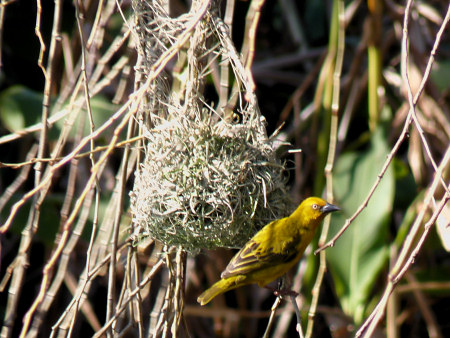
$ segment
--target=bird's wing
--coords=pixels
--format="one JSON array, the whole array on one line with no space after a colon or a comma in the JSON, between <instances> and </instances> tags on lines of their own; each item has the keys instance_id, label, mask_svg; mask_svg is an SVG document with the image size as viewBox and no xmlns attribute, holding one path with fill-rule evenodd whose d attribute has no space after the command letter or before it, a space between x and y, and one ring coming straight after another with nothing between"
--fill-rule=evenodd
<instances>
[{"instance_id":1,"label":"bird's wing","mask_svg":"<svg viewBox=\"0 0 450 338\"><path fill-rule=\"evenodd\" d=\"M293 237L281 242L274 239L272 243L268 237L263 241L259 241L257 236L255 236L235 255L221 275L222 278L227 278L233 276L246 274L262 270L269 267L288 262L295 258L298 252L297 247L301 240L301 238Z\"/></svg>"}]
</instances>

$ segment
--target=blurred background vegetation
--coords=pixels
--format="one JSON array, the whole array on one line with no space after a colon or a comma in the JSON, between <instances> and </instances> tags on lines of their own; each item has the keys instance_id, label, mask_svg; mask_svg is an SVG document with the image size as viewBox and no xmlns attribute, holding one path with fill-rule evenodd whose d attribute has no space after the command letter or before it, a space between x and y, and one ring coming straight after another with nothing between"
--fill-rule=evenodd
<instances>
[{"instance_id":1,"label":"blurred background vegetation","mask_svg":"<svg viewBox=\"0 0 450 338\"><path fill-rule=\"evenodd\" d=\"M442 0L408 2L380 1L301 1L289 0L243 1L226 0L210 2L209 11L232 26L232 40L245 66L251 67L257 101L269 136L275 132L273 148L285 164L290 196L295 205L307 196L320 195L343 208L327 222L309 252L324 244L346 224L350 227L337 239L334 246L302 260L297 270L292 272L293 288L301 293L299 299L304 331L312 337L345 337L360 334L394 337L450 337L448 314L450 310L450 209L449 205L450 99L450 37L448 33L449 3ZM135 31L134 11L139 1L41 1L3 0L0 8L1 46L0 101L0 184L1 250L0 319L3 336L125 335L130 336L254 337L264 335L275 298L271 292L251 285L220 296L207 307L198 306L196 296L217 280L234 252L229 249L205 250L190 256L150 239L133 246L129 238L131 217L129 208L134 172L142 160L142 133L135 122L142 120L133 104L141 100L137 93L146 85L138 54L139 36ZM219 61L209 55L201 94L211 106L220 102ZM292 307L286 300L277 309L269 337L294 336L296 320ZM180 45L174 55L161 61L164 81L173 92L187 64L179 61L183 57ZM174 21L190 12L190 1L156 1ZM186 19L172 42L164 46L168 51L191 23ZM239 108L234 115L239 124ZM206 2L192 1L199 7Z\"/></svg>"}]
</instances>

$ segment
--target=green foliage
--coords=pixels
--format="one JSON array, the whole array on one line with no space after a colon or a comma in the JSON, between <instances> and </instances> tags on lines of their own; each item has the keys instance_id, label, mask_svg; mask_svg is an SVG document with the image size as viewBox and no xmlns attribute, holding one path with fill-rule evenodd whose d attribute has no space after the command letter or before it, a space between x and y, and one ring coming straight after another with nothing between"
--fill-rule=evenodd
<instances>
[{"instance_id":1,"label":"green foliage","mask_svg":"<svg viewBox=\"0 0 450 338\"><path fill-rule=\"evenodd\" d=\"M96 95L90 99L90 107L92 114L93 121L95 128L97 128L106 122L117 109L117 106L113 104L105 97L100 95ZM84 120L84 126L83 135L87 135L91 132L88 118L86 115L87 113L85 107L82 112L78 113L78 115L75 120L74 125L77 126ZM56 122L57 129L62 129L66 120L62 119ZM71 136L73 137L77 131L78 128L73 128L71 132ZM74 109L65 105L62 109Z\"/></svg>"},{"instance_id":2,"label":"green foliage","mask_svg":"<svg viewBox=\"0 0 450 338\"><path fill-rule=\"evenodd\" d=\"M0 93L0 122L11 132L16 132L21 131L26 128L41 122L43 94L32 90L24 86L13 86ZM117 106L113 104L103 96L98 95L89 99L95 127L102 125L116 110ZM55 140L59 137L60 133L68 119L63 118L57 121L54 126L50 129L50 139ZM86 116L86 108L78 114L73 125L78 126L84 117L84 128L83 135L87 135L91 132L88 120ZM78 128L73 128L70 136L74 136ZM63 109L69 109L68 105L64 105Z\"/></svg>"},{"instance_id":3,"label":"green foliage","mask_svg":"<svg viewBox=\"0 0 450 338\"><path fill-rule=\"evenodd\" d=\"M37 230L36 239L42 242L49 248L53 248L55 244L55 240L57 233L60 228L60 224L59 220L61 215L61 209L64 202L64 195L54 193L44 200L41 206L40 211L39 225ZM27 223L32 202L30 200L25 203L24 207L19 209L11 227L11 232L20 235L24 229ZM0 219L3 223L7 218L13 204L17 202L21 196L14 194L12 198L1 211L0 215ZM99 219L103 219L106 212L110 196L106 194L102 194L100 197L98 211ZM92 229L91 225L94 219L94 212L92 209L88 217L87 223L82 234L82 238L87 242L90 238ZM76 220L74 224L78 224Z\"/></svg>"},{"instance_id":4,"label":"green foliage","mask_svg":"<svg viewBox=\"0 0 450 338\"><path fill-rule=\"evenodd\" d=\"M54 194L44 200L40 208L40 218L38 230L36 236L36 238L50 248L54 246L54 243L59 226L60 212L63 203L64 195ZM24 229L28 221L29 211L32 206L32 201L28 200L23 207L19 209L10 229L12 233L18 234L19 236ZM17 195L13 195L11 200L7 203L0 214L0 218L3 223L6 220L13 204L18 201L21 196Z\"/></svg>"},{"instance_id":5,"label":"green foliage","mask_svg":"<svg viewBox=\"0 0 450 338\"><path fill-rule=\"evenodd\" d=\"M42 93L36 92L23 86L13 86L0 93L0 119L2 123L10 132L15 132L20 131L27 127L40 122L42 111L42 101L43 97Z\"/></svg>"},{"instance_id":6,"label":"green foliage","mask_svg":"<svg viewBox=\"0 0 450 338\"><path fill-rule=\"evenodd\" d=\"M447 61L436 62L433 67L431 71L431 77L435 84L438 88L440 90L448 90L449 86L449 84L448 80L450 76L450 61L446 60Z\"/></svg>"},{"instance_id":7,"label":"green foliage","mask_svg":"<svg viewBox=\"0 0 450 338\"><path fill-rule=\"evenodd\" d=\"M381 270L385 265L388 258L388 234L389 216L392 210L395 186L393 169L389 167L366 208L355 220L344 234L336 243L335 247L329 249L327 257L336 288L337 295L346 314L352 316L357 324L363 320L374 284ZM350 217L365 199L379 172L389 150L385 135L379 127L372 135L370 147L366 152L350 152L342 155L336 164L334 180L334 187L337 204L343 209L340 214L333 215L331 229L338 230L342 225L346 218Z\"/></svg>"},{"instance_id":8,"label":"green foliage","mask_svg":"<svg viewBox=\"0 0 450 338\"><path fill-rule=\"evenodd\" d=\"M394 158L392 162L395 174L395 209L406 210L410 206L417 194L417 186L414 177L411 172L408 165L400 159Z\"/></svg>"}]
</instances>

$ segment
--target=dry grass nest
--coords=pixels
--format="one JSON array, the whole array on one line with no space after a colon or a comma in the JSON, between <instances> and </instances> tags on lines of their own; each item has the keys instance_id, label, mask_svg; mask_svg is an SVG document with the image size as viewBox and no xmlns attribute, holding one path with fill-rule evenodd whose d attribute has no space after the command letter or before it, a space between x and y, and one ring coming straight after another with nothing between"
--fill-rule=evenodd
<instances>
[{"instance_id":1,"label":"dry grass nest","mask_svg":"<svg viewBox=\"0 0 450 338\"><path fill-rule=\"evenodd\" d=\"M204 248L227 247L240 247L259 229L267 223L286 214L290 208L290 200L285 189L286 177L284 167L276 159L271 145L266 136L261 134L261 119L248 119L240 124L232 124L222 121L216 124L183 117L179 117L162 123L148 132L145 150L145 159L136 173L135 185L131 197L131 206L133 214L133 238L138 241L149 236L166 244L180 246L192 253Z\"/></svg>"}]
</instances>

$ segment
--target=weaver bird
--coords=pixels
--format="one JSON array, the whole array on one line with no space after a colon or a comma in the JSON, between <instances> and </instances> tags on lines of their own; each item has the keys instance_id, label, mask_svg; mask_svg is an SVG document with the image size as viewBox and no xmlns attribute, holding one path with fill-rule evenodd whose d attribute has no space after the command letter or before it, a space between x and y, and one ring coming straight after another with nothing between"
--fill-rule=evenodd
<instances>
[{"instance_id":1,"label":"weaver bird","mask_svg":"<svg viewBox=\"0 0 450 338\"><path fill-rule=\"evenodd\" d=\"M317 197L311 197L304 200L290 216L274 221L268 224L255 234L231 260L221 275L221 279L200 295L197 300L201 305L205 305L218 295L233 289L246 285L255 283L263 287L285 274L300 260L306 248L312 240L316 230L326 215L331 212L341 209Z\"/></svg>"}]
</instances>

